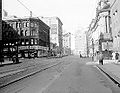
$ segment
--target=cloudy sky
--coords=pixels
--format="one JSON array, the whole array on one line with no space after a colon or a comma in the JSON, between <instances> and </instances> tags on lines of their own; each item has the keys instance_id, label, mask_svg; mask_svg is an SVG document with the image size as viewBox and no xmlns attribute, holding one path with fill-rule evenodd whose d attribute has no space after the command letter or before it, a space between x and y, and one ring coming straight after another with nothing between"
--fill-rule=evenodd
<instances>
[{"instance_id":1,"label":"cloudy sky","mask_svg":"<svg viewBox=\"0 0 120 93\"><path fill-rule=\"evenodd\" d=\"M63 29L67 32L69 32L74 33L76 30L81 29L88 27L92 19L95 18L96 6L98 0L2 0L3 2L2 7L7 11L9 15L15 15L19 17L29 16L30 15L29 11L30 9L33 13L33 16L40 16L49 17L56 16L60 18L63 23ZM21 4L19 3L22 2L25 6L25 7ZM25 8L26 6L27 8L27 9Z\"/></svg>"}]
</instances>

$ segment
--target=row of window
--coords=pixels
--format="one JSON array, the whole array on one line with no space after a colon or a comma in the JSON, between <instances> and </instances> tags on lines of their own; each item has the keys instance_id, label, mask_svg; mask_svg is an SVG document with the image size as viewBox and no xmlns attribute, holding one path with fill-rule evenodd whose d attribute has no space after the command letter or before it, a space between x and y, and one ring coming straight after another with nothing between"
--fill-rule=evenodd
<instances>
[{"instance_id":1,"label":"row of window","mask_svg":"<svg viewBox=\"0 0 120 93\"><path fill-rule=\"evenodd\" d=\"M23 28L28 27L29 27L30 22L9 22L9 25L15 29ZM38 27L38 23L32 23L31 21L31 27Z\"/></svg>"},{"instance_id":2,"label":"row of window","mask_svg":"<svg viewBox=\"0 0 120 93\"><path fill-rule=\"evenodd\" d=\"M12 22L14 23L10 22L9 21L9 25L15 29L23 27L29 27L29 22L23 22L25 23L21 22Z\"/></svg>"},{"instance_id":3,"label":"row of window","mask_svg":"<svg viewBox=\"0 0 120 93\"><path fill-rule=\"evenodd\" d=\"M29 43L29 39L24 39L20 41L20 45L30 45L28 44L33 45L37 45L38 43L38 39L30 39L30 41Z\"/></svg>"},{"instance_id":4,"label":"row of window","mask_svg":"<svg viewBox=\"0 0 120 93\"><path fill-rule=\"evenodd\" d=\"M40 39L31 38L29 43L29 39L21 39L19 43L19 45L18 42L12 43L5 43L4 46L16 46L18 44L18 46L23 45L21 46L30 45L36 45L40 44L42 46L48 46L49 43L39 40Z\"/></svg>"}]
</instances>

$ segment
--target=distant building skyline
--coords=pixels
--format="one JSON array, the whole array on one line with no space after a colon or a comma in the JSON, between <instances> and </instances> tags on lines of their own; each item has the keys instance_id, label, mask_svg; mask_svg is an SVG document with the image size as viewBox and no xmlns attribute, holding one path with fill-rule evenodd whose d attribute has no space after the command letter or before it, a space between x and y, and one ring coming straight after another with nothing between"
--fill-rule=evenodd
<instances>
[{"instance_id":1,"label":"distant building skyline","mask_svg":"<svg viewBox=\"0 0 120 93\"><path fill-rule=\"evenodd\" d=\"M82 30L77 30L75 33L75 50L77 55L81 52L82 55L86 55L86 51L87 53L86 48L86 34L84 29Z\"/></svg>"}]
</instances>

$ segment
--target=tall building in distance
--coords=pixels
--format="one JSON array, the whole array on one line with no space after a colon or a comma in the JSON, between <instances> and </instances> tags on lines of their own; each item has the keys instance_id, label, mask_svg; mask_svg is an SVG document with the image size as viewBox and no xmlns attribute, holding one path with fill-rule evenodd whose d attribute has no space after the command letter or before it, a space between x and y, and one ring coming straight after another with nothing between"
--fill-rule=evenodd
<instances>
[{"instance_id":1,"label":"tall building in distance","mask_svg":"<svg viewBox=\"0 0 120 93\"><path fill-rule=\"evenodd\" d=\"M87 52L86 49L86 32L85 34L84 30L77 30L75 33L75 54L77 55L81 54L82 56L86 56L87 55L86 52Z\"/></svg>"},{"instance_id":2,"label":"tall building in distance","mask_svg":"<svg viewBox=\"0 0 120 93\"><path fill-rule=\"evenodd\" d=\"M63 54L66 55L70 55L71 53L71 33L69 31L67 34L66 32L63 36Z\"/></svg>"},{"instance_id":3,"label":"tall building in distance","mask_svg":"<svg viewBox=\"0 0 120 93\"><path fill-rule=\"evenodd\" d=\"M40 19L50 27L50 42L55 44L60 48L58 49L60 54L64 53L63 52L63 34L62 36L63 32L62 26L63 24L61 21L58 17L40 17Z\"/></svg>"}]
</instances>

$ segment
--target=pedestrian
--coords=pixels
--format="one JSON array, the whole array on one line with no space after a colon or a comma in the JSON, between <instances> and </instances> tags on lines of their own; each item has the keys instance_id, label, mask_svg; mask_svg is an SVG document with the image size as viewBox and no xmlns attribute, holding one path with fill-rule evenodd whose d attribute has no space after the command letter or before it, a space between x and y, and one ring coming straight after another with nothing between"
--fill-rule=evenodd
<instances>
[{"instance_id":1,"label":"pedestrian","mask_svg":"<svg viewBox=\"0 0 120 93\"><path fill-rule=\"evenodd\" d=\"M99 55L99 64L103 65L103 58L104 60L102 52L100 52Z\"/></svg>"},{"instance_id":2,"label":"pedestrian","mask_svg":"<svg viewBox=\"0 0 120 93\"><path fill-rule=\"evenodd\" d=\"M119 60L119 53L116 52L115 55L115 62L117 63Z\"/></svg>"},{"instance_id":3,"label":"pedestrian","mask_svg":"<svg viewBox=\"0 0 120 93\"><path fill-rule=\"evenodd\" d=\"M119 54L117 53L115 53L115 59L118 60L119 58Z\"/></svg>"},{"instance_id":4,"label":"pedestrian","mask_svg":"<svg viewBox=\"0 0 120 93\"><path fill-rule=\"evenodd\" d=\"M112 60L115 60L115 52L113 52L112 55Z\"/></svg>"}]
</instances>

